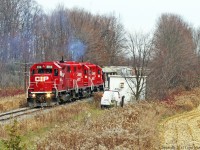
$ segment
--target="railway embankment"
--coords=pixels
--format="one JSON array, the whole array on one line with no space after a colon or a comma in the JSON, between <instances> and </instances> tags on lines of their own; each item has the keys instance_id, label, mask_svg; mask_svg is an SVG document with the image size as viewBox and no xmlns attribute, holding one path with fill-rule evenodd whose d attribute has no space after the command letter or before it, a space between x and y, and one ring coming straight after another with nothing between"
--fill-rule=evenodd
<instances>
[{"instance_id":1,"label":"railway embankment","mask_svg":"<svg viewBox=\"0 0 200 150\"><path fill-rule=\"evenodd\" d=\"M172 93L170 97L163 102L157 101L144 101L136 104L128 105L122 108L121 107L103 110L99 109L98 100L99 96L94 96L95 100L93 103L90 101L78 101L74 103L63 105L50 109L47 111L42 111L31 117L27 117L23 120L18 121L22 143L25 143L29 148L36 149L60 149L64 148L69 149L135 149L164 149L174 147L178 149L192 147L197 149L199 145L200 139L198 138L200 126L199 125L200 120L199 115L200 89L194 89L190 91L181 91ZM5 129L1 125L0 134L1 139L10 139ZM1 143L0 147L4 146Z\"/></svg>"}]
</instances>

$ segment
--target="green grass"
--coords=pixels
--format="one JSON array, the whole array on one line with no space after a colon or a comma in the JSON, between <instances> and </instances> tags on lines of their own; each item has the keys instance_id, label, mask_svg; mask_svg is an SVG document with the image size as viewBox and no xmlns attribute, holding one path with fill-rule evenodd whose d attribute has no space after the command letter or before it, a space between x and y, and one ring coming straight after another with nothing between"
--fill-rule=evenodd
<instances>
[{"instance_id":1,"label":"green grass","mask_svg":"<svg viewBox=\"0 0 200 150\"><path fill-rule=\"evenodd\" d=\"M0 149L3 149L1 150L5 149L5 148L3 144L2 140L0 140Z\"/></svg>"},{"instance_id":2,"label":"green grass","mask_svg":"<svg viewBox=\"0 0 200 150\"><path fill-rule=\"evenodd\" d=\"M89 107L87 111L83 113L76 113L70 118L66 119L66 121L64 122L54 122L50 124L46 124L46 125L42 127L37 130L30 131L22 135L21 136L22 140L22 144L25 144L28 150L29 149L35 150L37 145L36 146L37 141L43 140L46 135L52 131L57 129L63 126L70 121L76 121L81 122L86 116L90 115L91 118L95 118L105 113L103 112L106 112L98 108L96 108L91 105L89 105ZM0 149L5 149L1 140L0 141Z\"/></svg>"},{"instance_id":3,"label":"green grass","mask_svg":"<svg viewBox=\"0 0 200 150\"><path fill-rule=\"evenodd\" d=\"M50 131L55 128L55 125L52 124L46 127L40 128L39 130L35 131L31 131L27 133L22 136L22 143L24 143L27 147L29 149L34 149L32 150L36 149L36 144L37 140L42 140L43 137Z\"/></svg>"}]
</instances>

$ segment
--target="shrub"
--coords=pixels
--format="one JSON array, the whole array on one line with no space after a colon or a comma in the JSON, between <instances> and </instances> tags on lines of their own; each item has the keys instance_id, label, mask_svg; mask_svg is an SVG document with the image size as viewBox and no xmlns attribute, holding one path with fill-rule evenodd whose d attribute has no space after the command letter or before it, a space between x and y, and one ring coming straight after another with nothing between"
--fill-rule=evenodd
<instances>
[{"instance_id":1,"label":"shrub","mask_svg":"<svg viewBox=\"0 0 200 150\"><path fill-rule=\"evenodd\" d=\"M196 94L197 92L198 91L194 90L190 92L185 91L187 92L185 92L181 95L175 97L175 103L174 103L177 109L180 110L185 111L189 111L199 106L200 102L200 99L198 94Z\"/></svg>"},{"instance_id":2,"label":"shrub","mask_svg":"<svg viewBox=\"0 0 200 150\"><path fill-rule=\"evenodd\" d=\"M8 132L9 138L8 140L3 140L3 143L8 150L20 150L25 149L25 146L22 146L21 143L21 138L18 124L17 120L14 120L13 124L12 125L8 125L6 128L7 132Z\"/></svg>"},{"instance_id":3,"label":"shrub","mask_svg":"<svg viewBox=\"0 0 200 150\"><path fill-rule=\"evenodd\" d=\"M26 102L25 94L20 94L22 95L18 95L6 97L0 97L0 112L3 112L19 108L23 107L27 105L27 100Z\"/></svg>"},{"instance_id":4,"label":"shrub","mask_svg":"<svg viewBox=\"0 0 200 150\"><path fill-rule=\"evenodd\" d=\"M93 102L93 103L95 107L96 108L100 108L101 97L103 96L103 92L96 92L98 93L94 93Z\"/></svg>"}]
</instances>

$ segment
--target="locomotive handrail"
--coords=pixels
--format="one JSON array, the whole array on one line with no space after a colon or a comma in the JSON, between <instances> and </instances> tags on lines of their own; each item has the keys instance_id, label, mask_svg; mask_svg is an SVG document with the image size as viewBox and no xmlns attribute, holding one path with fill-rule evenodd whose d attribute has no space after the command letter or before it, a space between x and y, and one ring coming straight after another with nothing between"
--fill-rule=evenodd
<instances>
[{"instance_id":1,"label":"locomotive handrail","mask_svg":"<svg viewBox=\"0 0 200 150\"><path fill-rule=\"evenodd\" d=\"M79 89L77 82L78 81L74 79L73 81L73 85L76 92L77 94Z\"/></svg>"},{"instance_id":2,"label":"locomotive handrail","mask_svg":"<svg viewBox=\"0 0 200 150\"><path fill-rule=\"evenodd\" d=\"M55 89L57 89L57 86L55 85L62 85L60 84L56 84L57 83L51 82L44 82L47 83L54 83L54 84L53 84ZM30 84L37 83L39 82L30 82ZM30 89L30 86L29 87Z\"/></svg>"},{"instance_id":3,"label":"locomotive handrail","mask_svg":"<svg viewBox=\"0 0 200 150\"><path fill-rule=\"evenodd\" d=\"M58 90L56 86L56 78L54 81L54 87L56 90L56 98L58 95Z\"/></svg>"},{"instance_id":4,"label":"locomotive handrail","mask_svg":"<svg viewBox=\"0 0 200 150\"><path fill-rule=\"evenodd\" d=\"M45 82L43 81L37 81L33 82L30 82L30 84L42 82L47 83L55 83L52 81L48 81L50 82L46 81Z\"/></svg>"},{"instance_id":5,"label":"locomotive handrail","mask_svg":"<svg viewBox=\"0 0 200 150\"><path fill-rule=\"evenodd\" d=\"M91 82L91 89L93 92L94 86L94 84L91 77L89 77L89 78Z\"/></svg>"}]
</instances>

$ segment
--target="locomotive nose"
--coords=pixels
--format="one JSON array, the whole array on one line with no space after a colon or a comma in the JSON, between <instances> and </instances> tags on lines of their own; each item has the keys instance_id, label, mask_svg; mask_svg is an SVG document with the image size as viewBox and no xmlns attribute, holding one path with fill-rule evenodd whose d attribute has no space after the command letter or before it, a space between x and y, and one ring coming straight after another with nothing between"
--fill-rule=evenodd
<instances>
[{"instance_id":1,"label":"locomotive nose","mask_svg":"<svg viewBox=\"0 0 200 150\"><path fill-rule=\"evenodd\" d=\"M53 89L52 88L54 83L53 84L53 79L51 74L45 74L41 75L35 75L35 84L34 88L35 92L40 92L38 91L46 92L44 91L49 92Z\"/></svg>"},{"instance_id":2,"label":"locomotive nose","mask_svg":"<svg viewBox=\"0 0 200 150\"><path fill-rule=\"evenodd\" d=\"M35 82L43 82L47 81L51 78L50 75L43 75L41 76L35 76Z\"/></svg>"}]
</instances>

